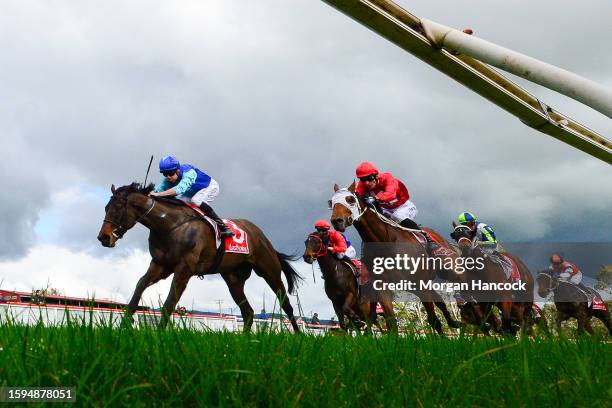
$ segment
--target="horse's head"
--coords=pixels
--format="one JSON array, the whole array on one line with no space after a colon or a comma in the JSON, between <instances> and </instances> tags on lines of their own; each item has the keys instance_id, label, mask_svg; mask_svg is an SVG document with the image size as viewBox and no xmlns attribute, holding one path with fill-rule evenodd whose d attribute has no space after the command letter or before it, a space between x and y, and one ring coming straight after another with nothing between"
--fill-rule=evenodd
<instances>
[{"instance_id":1,"label":"horse's head","mask_svg":"<svg viewBox=\"0 0 612 408\"><path fill-rule=\"evenodd\" d=\"M461 250L463 256L467 256L472 253L473 245L472 236L472 232L468 226L462 225L458 225L453 222L454 231L451 233L451 237L456 241L458 245Z\"/></svg>"},{"instance_id":2,"label":"horse's head","mask_svg":"<svg viewBox=\"0 0 612 408\"><path fill-rule=\"evenodd\" d=\"M305 242L305 250L303 256L304 261L309 264L311 264L318 258L325 255L327 252L327 244L318 231L313 233L309 234Z\"/></svg>"},{"instance_id":3,"label":"horse's head","mask_svg":"<svg viewBox=\"0 0 612 408\"><path fill-rule=\"evenodd\" d=\"M137 182L132 184L115 189L114 185L111 186L112 195L105 208L105 217L97 238L104 247L114 247L117 241L142 218L141 214L148 199L147 195L153 188L152 184L143 189Z\"/></svg>"},{"instance_id":4,"label":"horse's head","mask_svg":"<svg viewBox=\"0 0 612 408\"><path fill-rule=\"evenodd\" d=\"M361 203L355 192L355 181L347 188L341 189L338 185L334 185L334 194L328 204L332 211L331 222L336 230L343 232L352 225L354 221L358 220L362 213L363 203Z\"/></svg>"},{"instance_id":5,"label":"horse's head","mask_svg":"<svg viewBox=\"0 0 612 408\"><path fill-rule=\"evenodd\" d=\"M556 285L555 284L556 281L551 272L547 271L543 271L538 274L537 278L538 288L538 293L540 297L545 298L550 294L550 292L554 290Z\"/></svg>"}]
</instances>

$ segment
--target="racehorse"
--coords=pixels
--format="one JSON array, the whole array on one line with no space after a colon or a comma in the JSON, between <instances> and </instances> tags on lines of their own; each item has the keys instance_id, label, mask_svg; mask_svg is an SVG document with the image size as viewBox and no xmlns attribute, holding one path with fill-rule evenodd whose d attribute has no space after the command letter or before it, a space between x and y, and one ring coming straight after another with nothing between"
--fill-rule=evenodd
<instances>
[{"instance_id":1,"label":"racehorse","mask_svg":"<svg viewBox=\"0 0 612 408\"><path fill-rule=\"evenodd\" d=\"M540 296L545 298L552 292L554 295L554 300L557 311L556 323L558 332L560 332L562 322L571 318L576 318L578 323L578 333L582 334L585 330L593 335L593 330L590 322L592 317L601 320L608 330L609 335L612 335L612 326L610 318L610 313L605 303L603 303L604 309L594 309L592 303L589 307L587 294L578 286L571 283L560 280L555 277L548 271L543 271L538 274L537 280L538 284L538 292Z\"/></svg>"},{"instance_id":2,"label":"racehorse","mask_svg":"<svg viewBox=\"0 0 612 408\"><path fill-rule=\"evenodd\" d=\"M371 333L371 323L376 324L382 333L382 328L378 325L376 311L376 302L362 301L359 294L359 284L350 265L334 256L328 249L329 243L324 240L318 232L309 234L305 242L305 251L302 257L306 263L311 264L316 260L318 263L324 278L324 286L326 294L332 303L342 329L346 331L352 329L359 330L362 321L367 325L366 333ZM348 320L348 325L345 321L346 316Z\"/></svg>"},{"instance_id":3,"label":"racehorse","mask_svg":"<svg viewBox=\"0 0 612 408\"><path fill-rule=\"evenodd\" d=\"M485 316L491 316L491 306L495 305L500 309L502 316L502 325L501 329L503 333L516 334L511 323L516 322L526 333L531 333L534 322L532 311L534 281L528 269L520 259L507 252L502 253L511 259L517 265L520 281L525 285L525 291L499 290L493 291L486 294L482 292L469 294L474 297ZM456 225L453 221L454 231L452 235L456 240L464 258L478 259L482 260L482 268L471 268L466 274L469 280L487 283L506 283L507 279L503 267L492 259L490 255L485 255L482 249L472 238L470 229L463 225ZM489 322L496 328L495 320ZM478 320L478 324L482 324L482 320Z\"/></svg>"},{"instance_id":4,"label":"racehorse","mask_svg":"<svg viewBox=\"0 0 612 408\"><path fill-rule=\"evenodd\" d=\"M253 321L254 312L244 293L244 286L252 271L264 279L277 296L295 332L300 332L281 277L281 269L285 275L290 293L294 293L298 282L302 278L287 261L296 259L276 251L259 227L246 219L237 219L232 221L247 234L249 254L226 253L219 256L214 229L190 208L177 200L154 198L147 196L155 187L151 184L145 188L136 183L118 188L111 187L112 196L105 208L106 214L97 238L104 247L113 247L134 224L140 223L149 229L149 251L152 258L147 271L139 280L128 306L128 312L130 316L135 312L144 290L160 280L174 274L170 291L163 306L160 326L164 327L192 276L219 273L226 283L233 299L239 307L244 321L244 332L250 331Z\"/></svg>"},{"instance_id":5,"label":"racehorse","mask_svg":"<svg viewBox=\"0 0 612 408\"><path fill-rule=\"evenodd\" d=\"M336 184L334 188L334 194L329 203L332 210L331 221L335 229L342 232L351 225L355 226L364 243L382 242L391 243L407 243L397 250L404 252L395 256L406 255L414 259L428 256L427 250L417 238L414 232L401 227L378 212L375 207L366 204L364 200L355 194L355 181L347 188L342 189ZM455 328L460 328L460 323L453 319L440 295L434 290L420 288L412 291L422 301L428 316L428 322L439 335L443 333L442 324L436 315L434 305L442 312L449 326ZM415 282L417 286L422 282L433 280L436 275L436 270L421 267L402 278ZM386 305L382 303L388 322L391 320L395 321L393 309L390 302ZM429 235L435 237L438 242L447 242L433 230L427 229ZM378 292L388 297L390 293Z\"/></svg>"}]
</instances>

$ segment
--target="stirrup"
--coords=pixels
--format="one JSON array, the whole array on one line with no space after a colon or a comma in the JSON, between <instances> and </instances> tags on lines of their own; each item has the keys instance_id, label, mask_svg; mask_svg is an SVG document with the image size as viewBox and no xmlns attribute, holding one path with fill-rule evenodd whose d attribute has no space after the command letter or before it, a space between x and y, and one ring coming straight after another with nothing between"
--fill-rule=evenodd
<instances>
[{"instance_id":1,"label":"stirrup","mask_svg":"<svg viewBox=\"0 0 612 408\"><path fill-rule=\"evenodd\" d=\"M223 237L231 237L235 235L233 231L225 224L223 223L219 223L218 226L220 232L220 236Z\"/></svg>"}]
</instances>

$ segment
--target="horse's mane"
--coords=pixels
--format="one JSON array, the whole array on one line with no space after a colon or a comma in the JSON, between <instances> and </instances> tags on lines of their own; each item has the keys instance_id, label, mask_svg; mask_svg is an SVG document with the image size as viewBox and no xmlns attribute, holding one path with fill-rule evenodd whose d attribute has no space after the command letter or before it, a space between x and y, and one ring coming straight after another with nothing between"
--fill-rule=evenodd
<instances>
[{"instance_id":1,"label":"horse's mane","mask_svg":"<svg viewBox=\"0 0 612 408\"><path fill-rule=\"evenodd\" d=\"M136 182L132 182L131 184L117 188L115 193L123 193L127 194L134 193L139 193L147 195L156 187L153 183L149 183L145 188L140 183Z\"/></svg>"}]
</instances>

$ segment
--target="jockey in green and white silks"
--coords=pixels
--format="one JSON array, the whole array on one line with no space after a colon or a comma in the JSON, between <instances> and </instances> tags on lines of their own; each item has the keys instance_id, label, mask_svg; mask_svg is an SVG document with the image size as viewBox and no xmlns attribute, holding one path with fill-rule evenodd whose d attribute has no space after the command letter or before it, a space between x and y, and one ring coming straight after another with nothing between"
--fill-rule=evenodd
<instances>
[{"instance_id":1,"label":"jockey in green and white silks","mask_svg":"<svg viewBox=\"0 0 612 408\"><path fill-rule=\"evenodd\" d=\"M170 196L175 197L187 203L193 203L199 206L202 211L216 223L222 236L232 236L234 234L215 212L209 204L216 198L219 192L219 184L211 177L199 169L189 164L181 164L174 156L165 156L160 160L159 167L160 172L164 177L161 183L156 186L154 190L149 196L158 197Z\"/></svg>"},{"instance_id":2,"label":"jockey in green and white silks","mask_svg":"<svg viewBox=\"0 0 612 408\"><path fill-rule=\"evenodd\" d=\"M468 226L472 232L472 239L476 240L481 248L492 252L493 251L497 250L498 244L494 230L487 224L477 221L476 217L471 212L463 212L458 217L458 222L462 225Z\"/></svg>"}]
</instances>

